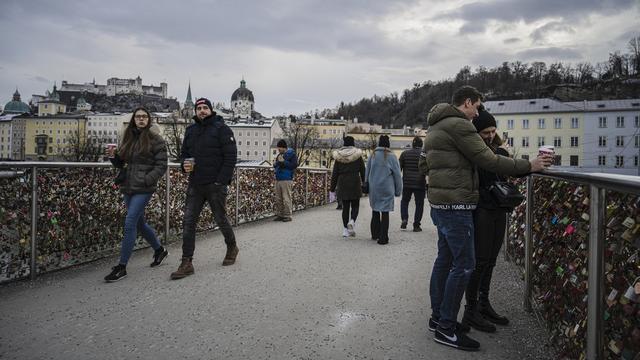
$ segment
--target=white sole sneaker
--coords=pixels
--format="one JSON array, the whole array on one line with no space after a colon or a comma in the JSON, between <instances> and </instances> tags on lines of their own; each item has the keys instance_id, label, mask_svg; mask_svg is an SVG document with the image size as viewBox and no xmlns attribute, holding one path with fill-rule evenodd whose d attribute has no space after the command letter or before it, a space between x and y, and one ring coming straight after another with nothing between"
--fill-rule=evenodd
<instances>
[{"instance_id":1,"label":"white sole sneaker","mask_svg":"<svg viewBox=\"0 0 640 360\"><path fill-rule=\"evenodd\" d=\"M356 233L355 232L354 225L356 224L352 221L354 220L350 220L347 226L348 235L352 237L355 237Z\"/></svg>"}]
</instances>

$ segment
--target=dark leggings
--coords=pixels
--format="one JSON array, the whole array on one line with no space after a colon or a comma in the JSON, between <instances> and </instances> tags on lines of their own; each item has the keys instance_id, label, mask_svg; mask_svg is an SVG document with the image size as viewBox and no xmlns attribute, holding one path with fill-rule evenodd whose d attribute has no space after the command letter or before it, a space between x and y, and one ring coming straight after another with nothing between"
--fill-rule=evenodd
<instances>
[{"instance_id":1,"label":"dark leggings","mask_svg":"<svg viewBox=\"0 0 640 360\"><path fill-rule=\"evenodd\" d=\"M387 242L388 240L389 216L389 212L384 212L372 211L371 228L372 239L381 241L382 242Z\"/></svg>"},{"instance_id":2,"label":"dark leggings","mask_svg":"<svg viewBox=\"0 0 640 360\"><path fill-rule=\"evenodd\" d=\"M476 262L476 266L471 276L466 289L466 298L467 304L474 304L478 301L485 302L489 300L489 295L493 270L502 245L505 233L506 223L506 213L502 210L489 210L482 208L478 208L473 212L475 228L474 235Z\"/></svg>"},{"instance_id":3,"label":"dark leggings","mask_svg":"<svg viewBox=\"0 0 640 360\"><path fill-rule=\"evenodd\" d=\"M342 218L344 227L346 228L348 223L350 219L356 220L359 212L359 198L354 200L342 200ZM351 206L351 216L349 219L349 210Z\"/></svg>"}]
</instances>

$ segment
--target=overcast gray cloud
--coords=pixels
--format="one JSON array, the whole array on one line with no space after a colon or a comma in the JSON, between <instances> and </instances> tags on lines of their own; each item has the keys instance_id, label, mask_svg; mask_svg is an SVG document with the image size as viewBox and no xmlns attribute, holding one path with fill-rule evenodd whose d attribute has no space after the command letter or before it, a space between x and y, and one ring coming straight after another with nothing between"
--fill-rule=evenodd
<instances>
[{"instance_id":1,"label":"overcast gray cloud","mask_svg":"<svg viewBox=\"0 0 640 360\"><path fill-rule=\"evenodd\" d=\"M624 50L629 39L637 33L638 2L630 0L608 1L537 1L401 0L305 1L285 0L207 1L203 0L163 2L148 0L126 1L87 0L79 2L36 0L3 0L0 7L0 103L8 101L17 85L26 101L34 94L42 94L57 81L105 83L109 77L131 78L140 75L145 84L169 83L169 94L183 102L189 80L194 94L227 103L243 75L256 98L256 109L267 115L298 113L317 108L333 107L339 103L404 89L417 82L453 77L463 65L493 67L504 61L603 61L611 51Z\"/></svg>"}]
</instances>

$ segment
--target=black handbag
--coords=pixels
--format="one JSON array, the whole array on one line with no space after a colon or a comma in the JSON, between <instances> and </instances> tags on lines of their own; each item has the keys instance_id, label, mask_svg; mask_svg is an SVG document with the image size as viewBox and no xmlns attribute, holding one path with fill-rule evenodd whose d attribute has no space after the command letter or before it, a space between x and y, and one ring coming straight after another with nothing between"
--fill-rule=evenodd
<instances>
[{"instance_id":1,"label":"black handbag","mask_svg":"<svg viewBox=\"0 0 640 360\"><path fill-rule=\"evenodd\" d=\"M116 177L115 176L114 182L116 185L120 185L123 184L126 179L126 167L124 167L120 169L120 170Z\"/></svg>"},{"instance_id":2,"label":"black handbag","mask_svg":"<svg viewBox=\"0 0 640 360\"><path fill-rule=\"evenodd\" d=\"M363 194L368 194L369 192L369 185L368 181L364 181L366 182L362 183L361 188Z\"/></svg>"},{"instance_id":3,"label":"black handbag","mask_svg":"<svg viewBox=\"0 0 640 360\"><path fill-rule=\"evenodd\" d=\"M512 209L518 206L524 201L525 197L524 195L520 193L517 187L511 183L502 181L496 181L495 183L489 186L488 190L498 206L502 208Z\"/></svg>"}]
</instances>

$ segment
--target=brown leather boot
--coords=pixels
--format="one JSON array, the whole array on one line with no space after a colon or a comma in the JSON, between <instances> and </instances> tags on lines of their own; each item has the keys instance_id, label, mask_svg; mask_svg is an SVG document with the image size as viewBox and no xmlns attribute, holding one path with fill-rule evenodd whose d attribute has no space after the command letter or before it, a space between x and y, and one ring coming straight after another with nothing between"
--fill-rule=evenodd
<instances>
[{"instance_id":1,"label":"brown leather boot","mask_svg":"<svg viewBox=\"0 0 640 360\"><path fill-rule=\"evenodd\" d=\"M184 257L182 257L182 261L177 270L171 274L171 279L173 280L177 279L181 279L194 273L194 269L192 263L192 258Z\"/></svg>"},{"instance_id":2,"label":"brown leather boot","mask_svg":"<svg viewBox=\"0 0 640 360\"><path fill-rule=\"evenodd\" d=\"M229 246L228 245L226 254L222 264L224 266L226 266L234 264L237 256L239 252L237 245L232 245L234 246Z\"/></svg>"}]
</instances>

